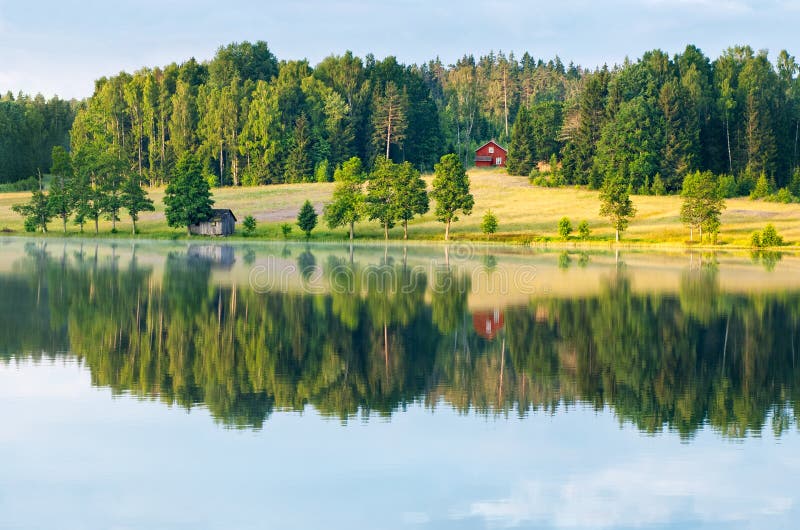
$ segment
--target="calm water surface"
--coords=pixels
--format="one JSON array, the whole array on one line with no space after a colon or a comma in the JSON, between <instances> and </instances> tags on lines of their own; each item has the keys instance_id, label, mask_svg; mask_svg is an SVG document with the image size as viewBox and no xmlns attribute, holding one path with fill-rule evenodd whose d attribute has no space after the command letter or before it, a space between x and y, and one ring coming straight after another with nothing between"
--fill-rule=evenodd
<instances>
[{"instance_id":1,"label":"calm water surface","mask_svg":"<svg viewBox=\"0 0 800 530\"><path fill-rule=\"evenodd\" d=\"M496 528L797 528L800 524L800 442L796 412L800 404L800 259L790 255L758 254L551 252L499 248L301 245L224 245L0 239L0 490L0 529Z\"/></svg>"}]
</instances>

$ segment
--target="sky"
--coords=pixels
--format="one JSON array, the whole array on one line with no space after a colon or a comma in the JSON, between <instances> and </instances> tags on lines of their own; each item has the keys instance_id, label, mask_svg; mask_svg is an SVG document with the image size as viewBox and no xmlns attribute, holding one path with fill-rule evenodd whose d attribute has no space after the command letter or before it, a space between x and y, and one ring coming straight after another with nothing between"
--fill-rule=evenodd
<instances>
[{"instance_id":1,"label":"sky","mask_svg":"<svg viewBox=\"0 0 800 530\"><path fill-rule=\"evenodd\" d=\"M656 47L675 54L691 42L713 58L731 45L748 44L755 49L769 49L773 58L783 48L798 55L797 26L800 21L800 0L494 0L285 0L281 2L245 0L137 0L34 1L0 0L0 90L80 98L91 95L95 78L195 58L202 60L212 58L217 47L231 42L265 40L279 59L308 59L313 65L328 55L351 50L360 57L372 52L379 58L394 54L400 61L420 63L439 56L448 65L464 54L480 55L489 51L530 52L534 57L548 59L558 55L562 60L590 67L621 62Z\"/></svg>"}]
</instances>

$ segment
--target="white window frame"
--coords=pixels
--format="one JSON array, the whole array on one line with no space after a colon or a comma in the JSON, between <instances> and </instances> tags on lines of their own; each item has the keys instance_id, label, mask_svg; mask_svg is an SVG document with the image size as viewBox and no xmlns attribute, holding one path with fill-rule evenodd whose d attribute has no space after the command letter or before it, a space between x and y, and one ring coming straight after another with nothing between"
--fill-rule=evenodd
<instances>
[{"instance_id":1,"label":"white window frame","mask_svg":"<svg viewBox=\"0 0 800 530\"><path fill-rule=\"evenodd\" d=\"M501 165L502 163L502 157L496 157L495 165Z\"/></svg>"},{"instance_id":2,"label":"white window frame","mask_svg":"<svg viewBox=\"0 0 800 530\"><path fill-rule=\"evenodd\" d=\"M495 150L493 146L490 146L488 149L488 153L490 154L494 154Z\"/></svg>"}]
</instances>

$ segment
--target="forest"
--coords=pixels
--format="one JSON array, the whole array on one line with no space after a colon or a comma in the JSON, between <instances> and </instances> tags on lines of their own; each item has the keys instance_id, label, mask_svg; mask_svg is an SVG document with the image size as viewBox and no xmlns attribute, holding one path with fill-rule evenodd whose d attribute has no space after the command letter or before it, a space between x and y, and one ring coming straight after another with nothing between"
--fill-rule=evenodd
<instances>
[{"instance_id":1,"label":"forest","mask_svg":"<svg viewBox=\"0 0 800 530\"><path fill-rule=\"evenodd\" d=\"M38 176L38 172L48 173L52 165L51 154L53 146L68 148L70 144L70 133L78 103L74 101L65 101L55 97L49 100L40 95L32 98L23 94L15 95L9 92L0 96L0 184L16 182Z\"/></svg>"},{"instance_id":2,"label":"forest","mask_svg":"<svg viewBox=\"0 0 800 530\"><path fill-rule=\"evenodd\" d=\"M510 147L509 170L515 174L536 174L539 161L555 162L559 183L589 185L598 189L608 175L623 175L634 192L679 192L684 175L700 170L735 177L735 194L748 194L763 173L774 189L790 186L799 159L800 91L796 58L782 50L772 61L766 52L736 45L713 60L693 45L673 57L658 49L611 67L588 69L556 59L547 61L525 54L490 53L477 58L469 54L449 66L436 59L423 64L402 65L393 57L329 56L314 67L304 60L279 61L264 41L235 43L220 48L213 59L201 63L194 59L96 80L94 95L76 105L69 144L77 170L105 154L124 161L124 167L154 185L169 182L176 160L188 153L201 157L206 177L215 185L244 185L331 180L336 167L356 155L370 167L377 157L388 157L426 171L445 153L456 152L467 166L471 165L474 148L492 137ZM31 122L3 137L0 180L11 181L48 169L49 146L66 143L63 129L71 121L73 106L62 101L6 97L0 105L0 128L11 119ZM27 116L40 107L43 119Z\"/></svg>"}]
</instances>

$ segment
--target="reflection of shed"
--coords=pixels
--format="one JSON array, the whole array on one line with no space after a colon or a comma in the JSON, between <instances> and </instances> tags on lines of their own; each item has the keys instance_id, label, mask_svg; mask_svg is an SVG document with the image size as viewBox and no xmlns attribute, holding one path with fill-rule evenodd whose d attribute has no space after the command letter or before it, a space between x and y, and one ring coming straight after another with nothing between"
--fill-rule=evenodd
<instances>
[{"instance_id":1,"label":"reflection of shed","mask_svg":"<svg viewBox=\"0 0 800 530\"><path fill-rule=\"evenodd\" d=\"M504 315L502 311L496 308L494 311L481 311L473 313L473 326L477 334L485 339L492 340L503 327L504 325Z\"/></svg>"},{"instance_id":2,"label":"reflection of shed","mask_svg":"<svg viewBox=\"0 0 800 530\"><path fill-rule=\"evenodd\" d=\"M199 235L227 236L233 234L235 230L235 224L237 220L233 213L230 209L213 209L211 217L206 221L195 224L189 226L189 233Z\"/></svg>"},{"instance_id":3,"label":"reflection of shed","mask_svg":"<svg viewBox=\"0 0 800 530\"><path fill-rule=\"evenodd\" d=\"M235 262L235 258L234 247L227 245L190 245L187 254L190 259L197 259L208 262L213 266L225 269L230 269Z\"/></svg>"}]
</instances>

